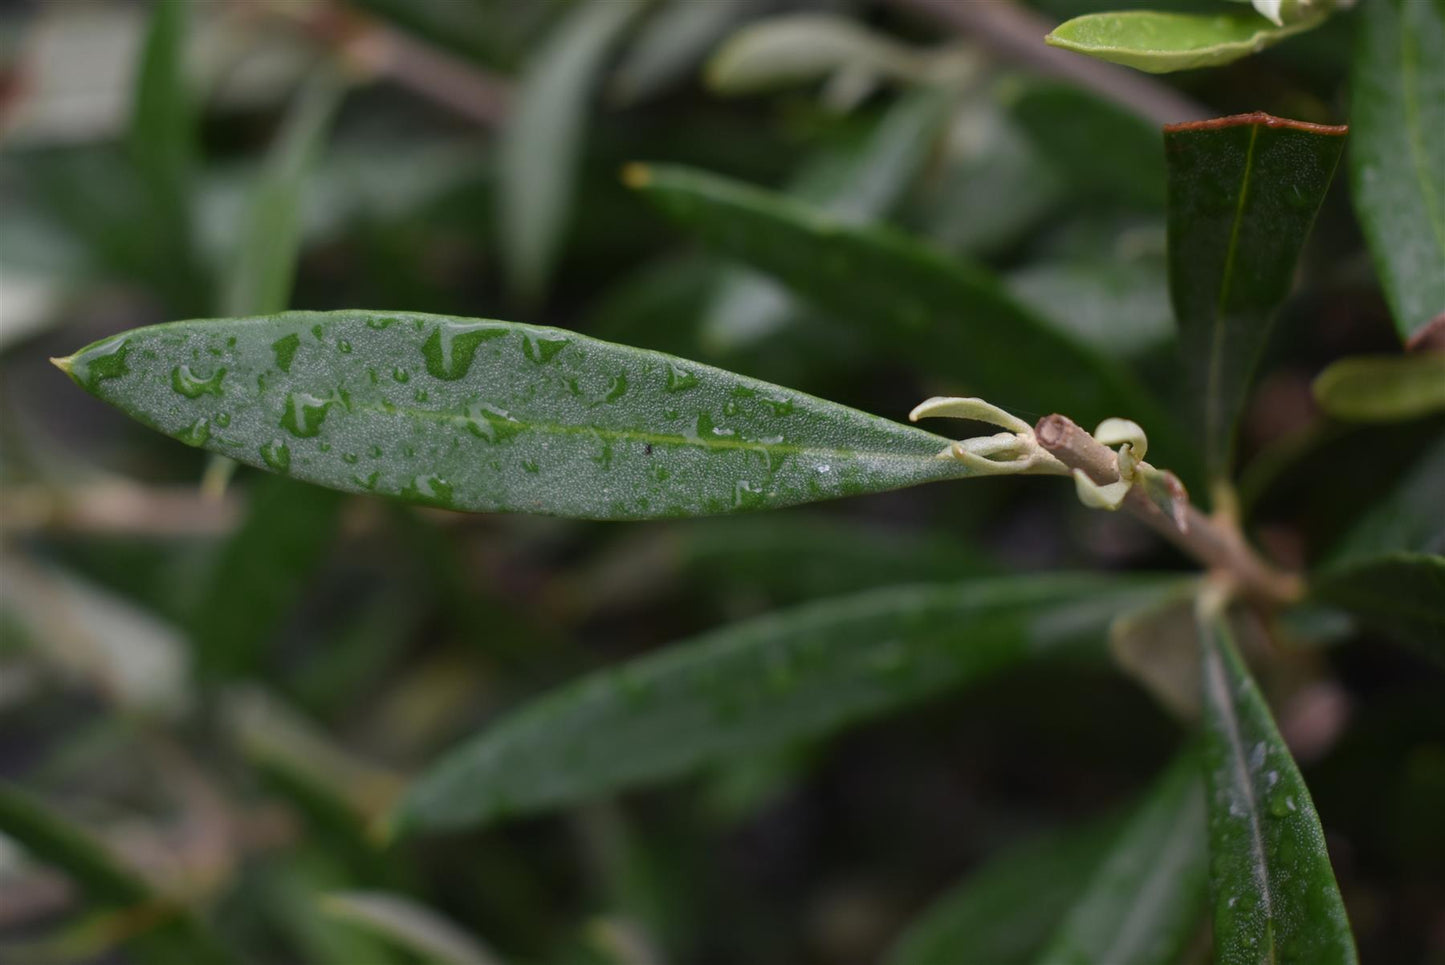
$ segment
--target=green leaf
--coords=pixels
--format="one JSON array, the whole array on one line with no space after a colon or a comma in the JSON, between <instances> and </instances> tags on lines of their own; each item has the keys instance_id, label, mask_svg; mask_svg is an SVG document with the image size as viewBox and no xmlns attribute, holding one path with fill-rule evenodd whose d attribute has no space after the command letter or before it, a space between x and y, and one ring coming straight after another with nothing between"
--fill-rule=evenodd
<instances>
[{"instance_id":1,"label":"green leaf","mask_svg":"<svg viewBox=\"0 0 1445 965\"><path fill-rule=\"evenodd\" d=\"M895 205L927 161L949 116L952 99L936 91L924 90L899 99L852 155L839 157L837 152L822 152L803 167L787 192L848 224L864 224L884 215ZM740 269L729 274L712 299L701 322L701 337L718 352L735 351L776 331L800 310L785 288L765 276Z\"/></svg>"},{"instance_id":2,"label":"green leaf","mask_svg":"<svg viewBox=\"0 0 1445 965\"><path fill-rule=\"evenodd\" d=\"M79 385L161 432L244 462L338 490L387 494L417 503L471 511L515 511L596 519L631 519L712 514L781 506L968 476L972 471L956 460L936 458L949 440L793 391L662 354L618 346L553 328L405 313L345 311L179 322L138 329L94 344L61 363Z\"/></svg>"},{"instance_id":3,"label":"green leaf","mask_svg":"<svg viewBox=\"0 0 1445 965\"><path fill-rule=\"evenodd\" d=\"M329 70L320 71L303 89L287 114L280 134L270 150L248 206L244 231L234 252L221 310L226 315L268 314L288 308L303 235L303 196L307 178L324 146L328 130L345 90L343 82Z\"/></svg>"},{"instance_id":4,"label":"green leaf","mask_svg":"<svg viewBox=\"0 0 1445 965\"><path fill-rule=\"evenodd\" d=\"M1343 359L1332 364L1317 377L1313 384L1313 393L1317 402L1326 413L1336 418L1362 422L1401 421L1445 410L1445 352L1417 352L1402 355L1364 356Z\"/></svg>"},{"instance_id":5,"label":"green leaf","mask_svg":"<svg viewBox=\"0 0 1445 965\"><path fill-rule=\"evenodd\" d=\"M264 477L251 487L246 518L224 544L194 604L190 623L197 673L211 681L256 673L266 665L276 630L306 593L309 579L325 556L337 527L341 500L337 493L298 484L283 478Z\"/></svg>"},{"instance_id":6,"label":"green leaf","mask_svg":"<svg viewBox=\"0 0 1445 965\"><path fill-rule=\"evenodd\" d=\"M931 905L903 933L885 959L887 965L954 965L974 962L992 965L1025 965L1040 948L1051 930L1078 898L1117 835L1122 823L1113 816L1065 830L1050 832L999 852Z\"/></svg>"},{"instance_id":7,"label":"green leaf","mask_svg":"<svg viewBox=\"0 0 1445 965\"><path fill-rule=\"evenodd\" d=\"M1445 555L1445 516L1440 513L1440 480L1445 477L1445 439L1437 440L1391 495L1377 503L1355 526L1311 581L1311 594L1317 601L1341 607L1418 645L1438 660L1445 661Z\"/></svg>"},{"instance_id":8,"label":"green leaf","mask_svg":"<svg viewBox=\"0 0 1445 965\"><path fill-rule=\"evenodd\" d=\"M93 839L86 831L63 820L9 782L0 782L0 832L14 839L36 859L52 865L67 874L91 902L109 908L136 912L137 919L154 921L152 926L133 934L126 943L140 962L162 965L192 965L199 962L224 964L235 960L188 910L157 894L150 885L117 862L100 842Z\"/></svg>"},{"instance_id":9,"label":"green leaf","mask_svg":"<svg viewBox=\"0 0 1445 965\"><path fill-rule=\"evenodd\" d=\"M1161 777L1131 817L1061 923L1038 962L1074 965L1174 965L1200 929L1207 888L1207 856L1205 808L1197 754L1187 750Z\"/></svg>"},{"instance_id":10,"label":"green leaf","mask_svg":"<svg viewBox=\"0 0 1445 965\"><path fill-rule=\"evenodd\" d=\"M533 301L542 294L567 226L589 103L608 52L641 6L636 0L597 0L577 6L528 62L501 139L499 166L499 226L509 283L520 297Z\"/></svg>"},{"instance_id":11,"label":"green leaf","mask_svg":"<svg viewBox=\"0 0 1445 965\"><path fill-rule=\"evenodd\" d=\"M404 896L378 892L334 892L323 897L322 908L327 914L362 928L437 965L499 965L500 960L475 938L430 909Z\"/></svg>"},{"instance_id":12,"label":"green leaf","mask_svg":"<svg viewBox=\"0 0 1445 965\"><path fill-rule=\"evenodd\" d=\"M1355 135L1350 161L1352 191L1355 207L1402 340L1407 340L1445 315L1445 187L1440 176L1440 159L1445 156L1445 7L1432 0L1371 0L1359 14L1352 78L1352 123Z\"/></svg>"},{"instance_id":13,"label":"green leaf","mask_svg":"<svg viewBox=\"0 0 1445 965\"><path fill-rule=\"evenodd\" d=\"M1059 411L1088 424L1122 412L1149 428L1169 421L1136 382L1114 363L1050 326L1010 296L999 281L983 269L953 260L933 248L883 226L853 227L789 198L681 167L633 167L628 172L629 181L670 217L725 254L767 272L868 335L884 350L917 362L926 372L963 383L972 391L1006 407L1042 412Z\"/></svg>"},{"instance_id":14,"label":"green leaf","mask_svg":"<svg viewBox=\"0 0 1445 965\"><path fill-rule=\"evenodd\" d=\"M1262 113L1165 127L1165 143L1168 172L1168 251L1171 294L1183 353L1201 414L1206 459L1212 479L1229 479L1236 423L1276 311L1292 288L1296 263L1343 149L1345 129L1282 120Z\"/></svg>"},{"instance_id":15,"label":"green leaf","mask_svg":"<svg viewBox=\"0 0 1445 965\"><path fill-rule=\"evenodd\" d=\"M1045 38L1048 44L1152 73L1162 73L1228 64L1322 23L1329 13L1323 10L1280 27L1250 9L1209 15L1139 10L1089 14L1064 22Z\"/></svg>"},{"instance_id":16,"label":"green leaf","mask_svg":"<svg viewBox=\"0 0 1445 965\"><path fill-rule=\"evenodd\" d=\"M893 588L794 609L730 627L572 683L511 714L444 757L411 787L392 819L400 831L456 828L595 798L619 789L676 776L700 767L822 734L925 698L1008 665L1099 640L1112 614L1160 591L1161 583L1055 574L950 585Z\"/></svg>"},{"instance_id":17,"label":"green leaf","mask_svg":"<svg viewBox=\"0 0 1445 965\"><path fill-rule=\"evenodd\" d=\"M1213 910L1215 961L1221 965L1267 962L1337 965L1357 963L1353 937L1327 853L1323 831L1309 793L1258 689L1237 651L1226 615L1201 614L1203 743L1209 809L1210 887Z\"/></svg>"},{"instance_id":18,"label":"green leaf","mask_svg":"<svg viewBox=\"0 0 1445 965\"><path fill-rule=\"evenodd\" d=\"M162 1L154 5L136 77L133 112L125 145L149 207L144 216L154 227L157 265L146 266L179 310L196 312L205 303L207 283L200 266L193 240L192 196L198 150L198 119L185 68L185 50L190 4Z\"/></svg>"}]
</instances>

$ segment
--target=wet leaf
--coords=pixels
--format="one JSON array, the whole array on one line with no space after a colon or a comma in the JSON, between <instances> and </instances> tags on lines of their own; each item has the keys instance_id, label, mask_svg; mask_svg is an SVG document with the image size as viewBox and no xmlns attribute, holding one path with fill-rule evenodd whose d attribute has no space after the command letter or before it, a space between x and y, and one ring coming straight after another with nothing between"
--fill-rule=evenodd
<instances>
[{"instance_id":1,"label":"wet leaf","mask_svg":"<svg viewBox=\"0 0 1445 965\"><path fill-rule=\"evenodd\" d=\"M1036 961L1044 965L1173 965L1200 929L1207 890L1208 864L1204 797L1198 757L1192 750L1184 752L1157 782L1125 824L1054 933L1048 947Z\"/></svg>"},{"instance_id":2,"label":"wet leaf","mask_svg":"<svg viewBox=\"0 0 1445 965\"><path fill-rule=\"evenodd\" d=\"M913 361L930 374L955 381L1003 406L1037 412L1062 411L1082 422L1095 422L1123 412L1146 425L1168 424L1168 418L1125 371L1071 336L1057 331L1009 295L997 279L981 268L951 259L935 249L883 226L853 227L797 201L708 174L680 168L635 166L629 170L630 182L669 216L723 253L770 274L871 337L881 349Z\"/></svg>"},{"instance_id":3,"label":"wet leaf","mask_svg":"<svg viewBox=\"0 0 1445 965\"><path fill-rule=\"evenodd\" d=\"M322 898L322 908L327 914L362 928L437 965L499 965L500 961L478 940L432 910L402 895L376 892L334 892Z\"/></svg>"},{"instance_id":4,"label":"wet leaf","mask_svg":"<svg viewBox=\"0 0 1445 965\"><path fill-rule=\"evenodd\" d=\"M965 961L994 965L1026 965L1049 937L1049 933L1082 893L1122 826L1119 818L1112 816L1065 830L1049 832L999 852L927 908L903 933L885 959L887 965L957 965Z\"/></svg>"},{"instance_id":5,"label":"wet leaf","mask_svg":"<svg viewBox=\"0 0 1445 965\"><path fill-rule=\"evenodd\" d=\"M18 842L31 856L64 872L84 893L87 900L103 907L133 913L132 930L136 921L149 921L151 925L134 931L124 945L145 965L193 965L198 962L225 964L235 960L188 910L158 894L149 884L116 861L103 845L84 830L65 821L10 782L0 782L0 832Z\"/></svg>"},{"instance_id":6,"label":"wet leaf","mask_svg":"<svg viewBox=\"0 0 1445 965\"><path fill-rule=\"evenodd\" d=\"M1318 965L1355 965L1357 958L1349 923L1331 867L1321 825L1306 787L1257 686L1238 653L1226 615L1201 615L1203 742L1209 813L1210 887L1213 910L1215 961L1221 965L1255 965L1261 961Z\"/></svg>"},{"instance_id":7,"label":"wet leaf","mask_svg":"<svg viewBox=\"0 0 1445 965\"><path fill-rule=\"evenodd\" d=\"M1207 464L1213 480L1227 480L1230 475L1236 423L1277 310L1293 286L1295 266L1331 180L1343 146L1345 129L1282 120L1261 113L1165 127L1168 186L1169 278L1181 349L1198 402Z\"/></svg>"},{"instance_id":8,"label":"wet leaf","mask_svg":"<svg viewBox=\"0 0 1445 965\"><path fill-rule=\"evenodd\" d=\"M138 329L94 344L64 362L76 383L161 432L261 468L340 490L393 496L415 503L472 511L514 511L597 519L632 519L713 514L781 506L968 476L964 463L937 458L947 439L796 392L670 356L606 343L565 331L503 322L400 313L349 311L179 322Z\"/></svg>"},{"instance_id":9,"label":"wet leaf","mask_svg":"<svg viewBox=\"0 0 1445 965\"><path fill-rule=\"evenodd\" d=\"M1088 14L1063 23L1047 36L1046 43L1155 74L1228 64L1322 23L1329 13L1322 11L1279 27L1252 10L1227 11L1216 14L1195 14L1138 10Z\"/></svg>"},{"instance_id":10,"label":"wet leaf","mask_svg":"<svg viewBox=\"0 0 1445 965\"><path fill-rule=\"evenodd\" d=\"M1440 172L1440 159L1445 156L1445 10L1440 3L1411 0L1380 0L1364 4L1356 20L1357 42L1351 78L1353 142L1350 160L1353 201L1401 338L1406 341L1433 320L1445 316L1445 191Z\"/></svg>"},{"instance_id":11,"label":"wet leaf","mask_svg":"<svg viewBox=\"0 0 1445 965\"><path fill-rule=\"evenodd\" d=\"M499 161L499 226L509 282L519 297L535 301L544 290L569 220L574 184L580 161L588 105L607 54L642 5L634 0L598 0L577 6L551 34L527 64L502 136Z\"/></svg>"},{"instance_id":12,"label":"wet leaf","mask_svg":"<svg viewBox=\"0 0 1445 965\"><path fill-rule=\"evenodd\" d=\"M1351 531L1310 582L1313 599L1349 610L1370 624L1381 626L1420 646L1433 657L1445 662L1445 515L1440 512L1440 480L1445 477L1445 439L1435 441L1393 493L1376 503Z\"/></svg>"},{"instance_id":13,"label":"wet leaf","mask_svg":"<svg viewBox=\"0 0 1445 965\"><path fill-rule=\"evenodd\" d=\"M700 767L823 734L928 697L1005 666L1101 640L1107 621L1122 608L1160 592L1163 582L1059 575L888 589L810 605L732 626L572 683L507 716L445 756L413 785L392 818L400 832L456 828L592 799L620 789L680 775Z\"/></svg>"},{"instance_id":14,"label":"wet leaf","mask_svg":"<svg viewBox=\"0 0 1445 965\"><path fill-rule=\"evenodd\" d=\"M1416 352L1402 355L1364 356L1343 359L1332 364L1317 377L1313 385L1314 398L1326 413L1337 418L1359 422L1401 421L1445 410L1445 352Z\"/></svg>"},{"instance_id":15,"label":"wet leaf","mask_svg":"<svg viewBox=\"0 0 1445 965\"><path fill-rule=\"evenodd\" d=\"M809 160L791 183L787 192L848 224L865 224L887 214L912 183L928 159L948 119L951 100L937 91L925 90L901 98L878 122L866 141L848 156L827 150ZM769 277L744 269L734 269L724 278L703 315L700 332L704 342L719 352L734 352L771 334L802 310L787 289Z\"/></svg>"}]
</instances>

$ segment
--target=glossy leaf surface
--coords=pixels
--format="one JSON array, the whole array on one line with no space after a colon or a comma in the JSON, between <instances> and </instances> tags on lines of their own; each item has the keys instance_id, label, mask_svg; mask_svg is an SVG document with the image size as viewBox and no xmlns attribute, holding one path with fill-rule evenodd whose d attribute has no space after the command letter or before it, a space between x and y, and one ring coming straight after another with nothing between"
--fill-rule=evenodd
<instances>
[{"instance_id":1,"label":"glossy leaf surface","mask_svg":"<svg viewBox=\"0 0 1445 965\"><path fill-rule=\"evenodd\" d=\"M630 168L629 181L670 217L723 253L770 274L830 312L860 328L885 350L920 364L928 373L955 380L999 405L1042 412L1061 411L1084 423L1124 413L1145 425L1168 422L1140 387L1117 366L1070 336L1057 331L1009 295L998 280L981 268L952 260L931 247L884 227L852 227L796 201L705 173L670 167Z\"/></svg>"},{"instance_id":2,"label":"glossy leaf surface","mask_svg":"<svg viewBox=\"0 0 1445 965\"><path fill-rule=\"evenodd\" d=\"M1405 420L1445 410L1445 352L1415 352L1402 355L1362 356L1343 359L1332 364L1317 377L1312 387L1315 400L1327 414L1345 420L1367 422Z\"/></svg>"},{"instance_id":3,"label":"glossy leaf surface","mask_svg":"<svg viewBox=\"0 0 1445 965\"><path fill-rule=\"evenodd\" d=\"M330 488L395 496L416 503L470 511L514 511L602 520L714 514L787 505L966 476L971 471L958 461L937 458L947 439L796 392L662 354L618 346L559 330L504 322L400 313L347 311L172 323L134 330L92 345L67 361L76 383L161 432L252 465Z\"/></svg>"},{"instance_id":4,"label":"glossy leaf surface","mask_svg":"<svg viewBox=\"0 0 1445 965\"><path fill-rule=\"evenodd\" d=\"M1211 15L1138 10L1089 14L1064 22L1045 39L1051 45L1156 74L1228 64L1321 23L1325 16L1324 12L1279 27L1252 10L1233 10Z\"/></svg>"},{"instance_id":5,"label":"glossy leaf surface","mask_svg":"<svg viewBox=\"0 0 1445 965\"><path fill-rule=\"evenodd\" d=\"M92 902L109 908L133 913L137 921L152 921L151 927L136 930L133 923L127 945L139 962L160 965L190 965L197 962L229 963L235 960L187 910L163 899L148 883L118 863L101 844L83 830L57 817L40 803L7 782L0 782L0 832L17 842L32 856L63 871Z\"/></svg>"},{"instance_id":6,"label":"glossy leaf surface","mask_svg":"<svg viewBox=\"0 0 1445 965\"><path fill-rule=\"evenodd\" d=\"M1445 317L1445 181L1441 174L1441 158L1445 156L1445 7L1434 0L1380 0L1364 4L1356 20L1357 44L1351 79L1353 141L1350 160L1354 204L1401 338L1406 341L1434 319Z\"/></svg>"},{"instance_id":7,"label":"glossy leaf surface","mask_svg":"<svg viewBox=\"0 0 1445 965\"><path fill-rule=\"evenodd\" d=\"M509 715L446 756L412 786L393 818L402 831L455 828L576 802L831 731L916 701L1011 664L1101 639L1108 620L1121 609L1161 591L1161 581L1129 581L1073 575L1026 577L950 585L892 588L802 607L729 627L573 683Z\"/></svg>"},{"instance_id":8,"label":"glossy leaf surface","mask_svg":"<svg viewBox=\"0 0 1445 965\"><path fill-rule=\"evenodd\" d=\"M1205 615L1201 618L1203 741L1209 813L1210 887L1213 909L1215 961L1221 965L1255 965L1260 962L1307 965L1353 965L1357 960L1353 938L1332 869L1320 822L1307 789L1256 684L1237 652L1227 617Z\"/></svg>"},{"instance_id":9,"label":"glossy leaf surface","mask_svg":"<svg viewBox=\"0 0 1445 965\"><path fill-rule=\"evenodd\" d=\"M1229 478L1236 423L1276 311L1292 288L1296 262L1328 188L1343 147L1345 130L1251 114L1165 128L1168 177L1168 231L1170 287L1181 347L1200 414L1208 469L1215 480Z\"/></svg>"},{"instance_id":10,"label":"glossy leaf surface","mask_svg":"<svg viewBox=\"0 0 1445 965\"><path fill-rule=\"evenodd\" d=\"M608 52L641 6L634 0L600 0L575 7L527 64L503 134L500 153L498 198L502 247L511 286L521 297L535 300L544 288L568 222L576 175L580 163L587 108Z\"/></svg>"},{"instance_id":11,"label":"glossy leaf surface","mask_svg":"<svg viewBox=\"0 0 1445 965\"><path fill-rule=\"evenodd\" d=\"M887 965L957 965L961 962L986 962L992 965L1026 965L1049 938L1049 933L1079 897L1117 835L1122 822L1111 817L1066 830L1048 833L1006 849L990 859L930 906L905 931L885 958Z\"/></svg>"},{"instance_id":12,"label":"glossy leaf surface","mask_svg":"<svg viewBox=\"0 0 1445 965\"><path fill-rule=\"evenodd\" d=\"M1177 961L1200 927L1207 889L1208 863L1204 799L1197 755L1188 750L1166 771L1132 815L1057 928L1045 952L1036 960L1043 965L1169 965Z\"/></svg>"}]
</instances>

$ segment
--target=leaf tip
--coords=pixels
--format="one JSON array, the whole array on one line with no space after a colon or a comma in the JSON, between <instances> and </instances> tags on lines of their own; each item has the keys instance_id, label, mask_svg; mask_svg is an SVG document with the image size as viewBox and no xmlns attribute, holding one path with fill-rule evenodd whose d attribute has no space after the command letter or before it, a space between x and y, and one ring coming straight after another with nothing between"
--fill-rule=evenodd
<instances>
[{"instance_id":1,"label":"leaf tip","mask_svg":"<svg viewBox=\"0 0 1445 965\"><path fill-rule=\"evenodd\" d=\"M63 357L51 357L49 360L54 366L67 375L71 376L75 355Z\"/></svg>"},{"instance_id":2,"label":"leaf tip","mask_svg":"<svg viewBox=\"0 0 1445 965\"><path fill-rule=\"evenodd\" d=\"M647 187L652 182L652 171L647 165L636 162L626 164L622 169L621 174L622 183L627 187L634 190L639 190Z\"/></svg>"}]
</instances>

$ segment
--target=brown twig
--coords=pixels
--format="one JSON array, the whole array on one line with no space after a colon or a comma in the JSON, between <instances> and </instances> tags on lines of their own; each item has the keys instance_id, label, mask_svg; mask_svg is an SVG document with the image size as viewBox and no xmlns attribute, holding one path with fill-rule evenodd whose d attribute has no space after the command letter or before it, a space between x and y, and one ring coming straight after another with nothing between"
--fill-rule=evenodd
<instances>
[{"instance_id":1,"label":"brown twig","mask_svg":"<svg viewBox=\"0 0 1445 965\"><path fill-rule=\"evenodd\" d=\"M1130 487L1124 501L1124 507L1212 571L1229 576L1244 594L1260 601L1274 604L1297 601L1303 594L1303 583L1298 575L1280 571L1261 558L1245 541L1237 526L1231 521L1207 516L1190 503L1184 507L1184 527L1180 527L1148 497L1141 486ZM1038 443L1071 469L1080 469L1097 484L1106 485L1120 480L1116 454L1067 417L1055 413L1040 420L1034 429Z\"/></svg>"},{"instance_id":2,"label":"brown twig","mask_svg":"<svg viewBox=\"0 0 1445 965\"><path fill-rule=\"evenodd\" d=\"M1155 123L1165 124L1206 119L1210 113L1201 105L1170 88L1139 73L1045 44L1044 37L1050 32L1052 24L1011 0L890 0L895 6L917 12L957 31L978 36L991 48L1046 74L1067 79L1114 102Z\"/></svg>"}]
</instances>

